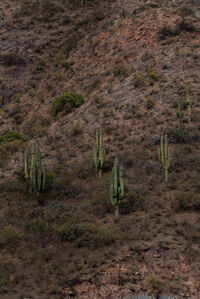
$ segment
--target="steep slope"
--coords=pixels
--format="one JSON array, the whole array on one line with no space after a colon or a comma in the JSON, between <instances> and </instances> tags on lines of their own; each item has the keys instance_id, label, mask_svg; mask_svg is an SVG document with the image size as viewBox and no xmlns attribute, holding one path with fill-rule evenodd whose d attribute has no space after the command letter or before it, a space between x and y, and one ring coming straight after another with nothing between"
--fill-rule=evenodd
<instances>
[{"instance_id":1,"label":"steep slope","mask_svg":"<svg viewBox=\"0 0 200 299\"><path fill-rule=\"evenodd\" d=\"M1 135L0 139L1 177L0 213L2 233L0 237L1 258L0 263L0 296L7 298L118 298L144 293L156 294L160 293L198 298L200 291L199 279L200 209L200 187L199 183L200 163L199 151L200 145L199 129L200 97L199 87L200 51L200 7L198 1L136 1L89 1L82 7L78 1L10 1L6 0L2 5L5 16L3 25L0 29L0 71ZM21 175L24 148L34 143L42 154L43 161L47 164L51 183L42 206L31 200ZM117 154L125 170L125 181L126 191L120 219L115 222L108 194L112 164ZM107 151L107 159L102 180L95 177L92 156L95 128L103 128L103 136ZM68 113L63 109L55 118L52 114L52 104L55 98L69 91L83 94L84 105ZM77 226L84 224L91 234L95 224L98 228L111 229L112 233L100 230L102 242L95 236L79 238L74 231L63 243L57 233L64 223ZM156 158L161 136L167 133L172 157L168 183L164 182L163 170ZM182 99L184 113L180 130L177 129L177 113L178 97ZM21 136L7 143L1 138L7 129L17 131ZM186 102L187 87L192 101L192 121L189 120Z\"/></svg>"}]
</instances>

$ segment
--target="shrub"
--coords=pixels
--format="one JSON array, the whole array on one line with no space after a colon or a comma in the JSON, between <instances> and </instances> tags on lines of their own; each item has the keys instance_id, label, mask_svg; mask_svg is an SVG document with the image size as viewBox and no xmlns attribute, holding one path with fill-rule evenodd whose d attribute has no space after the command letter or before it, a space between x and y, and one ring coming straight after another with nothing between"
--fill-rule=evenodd
<instances>
[{"instance_id":1,"label":"shrub","mask_svg":"<svg viewBox=\"0 0 200 299\"><path fill-rule=\"evenodd\" d=\"M46 232L48 227L47 228L47 224L41 219L32 219L28 221L27 221L25 225L25 230L27 233L31 233L40 234Z\"/></svg>"},{"instance_id":2,"label":"shrub","mask_svg":"<svg viewBox=\"0 0 200 299\"><path fill-rule=\"evenodd\" d=\"M22 66L26 65L26 63L25 59L20 56L19 54L15 53L9 53L5 54L1 54L0 57L0 64L1 64L8 67L11 66Z\"/></svg>"},{"instance_id":3,"label":"shrub","mask_svg":"<svg viewBox=\"0 0 200 299\"><path fill-rule=\"evenodd\" d=\"M81 224L67 222L55 229L55 235L57 239L61 241L65 241L76 240L76 243L78 247L89 246L94 245L99 247L104 245L108 245L112 243L112 242L116 240L116 236L110 229L106 228L99 227L95 224L91 223L87 223Z\"/></svg>"},{"instance_id":4,"label":"shrub","mask_svg":"<svg viewBox=\"0 0 200 299\"><path fill-rule=\"evenodd\" d=\"M159 75L158 75L156 70L149 68L147 71L149 79L149 82L152 86L153 82L154 81L158 81L158 79Z\"/></svg>"},{"instance_id":5,"label":"shrub","mask_svg":"<svg viewBox=\"0 0 200 299\"><path fill-rule=\"evenodd\" d=\"M173 143L182 144L191 144L192 142L192 137L189 136L187 132L183 130L173 129L168 129L166 132L166 133L168 136L168 138L169 142Z\"/></svg>"},{"instance_id":6,"label":"shrub","mask_svg":"<svg viewBox=\"0 0 200 299\"><path fill-rule=\"evenodd\" d=\"M64 110L66 111L64 112L71 112L73 109L74 108L80 107L83 103L84 102L83 98L81 94L75 94L72 92L67 92L62 95L58 97L55 98L52 103L52 114L55 118L56 117L58 113Z\"/></svg>"},{"instance_id":7,"label":"shrub","mask_svg":"<svg viewBox=\"0 0 200 299\"><path fill-rule=\"evenodd\" d=\"M0 134L0 143L4 143L8 142L19 141L20 143L24 143L26 140L23 136L16 131L12 130L5 130L4 132Z\"/></svg>"},{"instance_id":8,"label":"shrub","mask_svg":"<svg viewBox=\"0 0 200 299\"><path fill-rule=\"evenodd\" d=\"M200 200L198 196L192 193L188 193L182 192L175 196L176 204L176 209L179 210L184 210L182 211L189 210L194 210L199 211L200 209Z\"/></svg>"},{"instance_id":9,"label":"shrub","mask_svg":"<svg viewBox=\"0 0 200 299\"><path fill-rule=\"evenodd\" d=\"M77 168L75 171L78 177L82 179L86 179L94 175L95 171L94 170L94 165L93 161L90 159L83 161Z\"/></svg>"},{"instance_id":10,"label":"shrub","mask_svg":"<svg viewBox=\"0 0 200 299\"><path fill-rule=\"evenodd\" d=\"M144 86L145 84L145 80L144 75L140 72L135 72L133 76L134 86L136 88L140 88Z\"/></svg>"},{"instance_id":11,"label":"shrub","mask_svg":"<svg viewBox=\"0 0 200 299\"><path fill-rule=\"evenodd\" d=\"M15 228L10 225L7 226L6 226L1 230L0 237L0 247L3 247L7 245L10 245L11 247L15 245L22 239L23 239L23 234L19 233Z\"/></svg>"},{"instance_id":12,"label":"shrub","mask_svg":"<svg viewBox=\"0 0 200 299\"><path fill-rule=\"evenodd\" d=\"M13 130L6 130L0 134L0 158L1 162L4 160L6 160L11 156L9 155L14 153L25 143L26 139L21 135L17 132Z\"/></svg>"},{"instance_id":13,"label":"shrub","mask_svg":"<svg viewBox=\"0 0 200 299\"><path fill-rule=\"evenodd\" d=\"M136 15L145 11L146 10L153 8L159 8L160 6L160 4L156 3L149 3L145 4L142 6L134 10L133 9L132 15Z\"/></svg>"},{"instance_id":14,"label":"shrub","mask_svg":"<svg viewBox=\"0 0 200 299\"><path fill-rule=\"evenodd\" d=\"M112 242L116 240L117 236L109 229L105 227L101 227L94 223L88 222L89 215L80 210L75 209L68 210L65 214L66 218L66 222L59 226L55 228L53 234L55 238L59 241L70 241L75 240L78 247L87 246L94 246L94 245L99 247L103 245L108 245Z\"/></svg>"}]
</instances>

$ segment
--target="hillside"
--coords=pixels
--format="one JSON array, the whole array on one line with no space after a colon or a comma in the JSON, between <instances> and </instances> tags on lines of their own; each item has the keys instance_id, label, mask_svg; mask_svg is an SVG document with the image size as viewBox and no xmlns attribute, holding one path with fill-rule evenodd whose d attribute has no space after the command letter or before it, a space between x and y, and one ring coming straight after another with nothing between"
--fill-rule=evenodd
<instances>
[{"instance_id":1,"label":"hillside","mask_svg":"<svg viewBox=\"0 0 200 299\"><path fill-rule=\"evenodd\" d=\"M162 294L187 298L198 298L200 294L200 139L200 9L199 0L148 0L133 0L111 1L87 0L82 7L79 0L5 0L1 3L0 18L4 16L0 29L0 243L0 298L35 298L120 299L143 294L158 296ZM42 162L47 167L45 188L38 201L32 197L23 173L24 153L26 148L31 149L32 145L41 152ZM117 219L109 195L110 181L113 164L117 155L124 172L125 193ZM102 128L103 142L106 147L106 160L100 179L95 173L93 158L93 148L95 141L95 130ZM158 158L161 136L168 135L171 160L167 182L163 167ZM191 116L187 106L191 106Z\"/></svg>"}]
</instances>

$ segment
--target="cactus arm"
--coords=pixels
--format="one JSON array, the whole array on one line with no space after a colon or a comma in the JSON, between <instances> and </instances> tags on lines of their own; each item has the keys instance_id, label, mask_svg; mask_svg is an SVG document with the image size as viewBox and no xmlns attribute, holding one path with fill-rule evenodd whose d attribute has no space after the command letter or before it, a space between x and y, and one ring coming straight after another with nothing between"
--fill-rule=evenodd
<instances>
[{"instance_id":1,"label":"cactus arm","mask_svg":"<svg viewBox=\"0 0 200 299\"><path fill-rule=\"evenodd\" d=\"M164 151L163 140L163 136L161 136L161 145L160 149L161 155L161 162L164 166Z\"/></svg>"},{"instance_id":2,"label":"cactus arm","mask_svg":"<svg viewBox=\"0 0 200 299\"><path fill-rule=\"evenodd\" d=\"M186 93L186 103L189 117L189 121L191 121L191 108L192 104L189 91L189 89L187 86Z\"/></svg>"},{"instance_id":3,"label":"cactus arm","mask_svg":"<svg viewBox=\"0 0 200 299\"><path fill-rule=\"evenodd\" d=\"M123 172L122 168L120 168L119 173L119 177L120 191L120 198L121 200L124 196L124 183L123 176Z\"/></svg>"},{"instance_id":4,"label":"cactus arm","mask_svg":"<svg viewBox=\"0 0 200 299\"><path fill-rule=\"evenodd\" d=\"M29 179L28 166L28 153L29 153L28 149L26 149L24 155L24 175L25 179L29 180L27 179Z\"/></svg>"},{"instance_id":5,"label":"cactus arm","mask_svg":"<svg viewBox=\"0 0 200 299\"><path fill-rule=\"evenodd\" d=\"M168 179L168 172L171 162L172 159L170 153L170 148L168 146L168 138L166 133L164 137L164 139L162 135L161 137L161 141L160 148L158 150L158 158L160 161L164 169L165 173L165 180L167 183Z\"/></svg>"},{"instance_id":6,"label":"cactus arm","mask_svg":"<svg viewBox=\"0 0 200 299\"><path fill-rule=\"evenodd\" d=\"M45 190L46 178L46 164L45 164L42 169L42 190Z\"/></svg>"}]
</instances>

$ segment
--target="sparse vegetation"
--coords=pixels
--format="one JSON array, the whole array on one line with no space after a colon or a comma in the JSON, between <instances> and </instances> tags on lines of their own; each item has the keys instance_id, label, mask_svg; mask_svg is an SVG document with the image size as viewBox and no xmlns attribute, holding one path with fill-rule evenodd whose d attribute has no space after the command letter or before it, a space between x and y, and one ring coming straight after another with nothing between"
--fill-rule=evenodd
<instances>
[{"instance_id":1,"label":"sparse vegetation","mask_svg":"<svg viewBox=\"0 0 200 299\"><path fill-rule=\"evenodd\" d=\"M1 26L0 86L0 257L0 295L4 298L97 298L101 297L118 299L141 296L149 299L179 296L186 298L199 296L199 282L200 206L199 197L200 149L199 120L200 110L198 20L199 10L197 0L187 1L187 7L180 1L143 0L124 1L120 7L114 1L83 1L85 6L80 6L81 0L22 0L18 1L2 1L1 5L4 16ZM116 153L119 160L117 170L112 169ZM42 154L30 152L34 143ZM24 151L27 146L30 150L25 155L25 165L23 165ZM44 161L49 166L44 175ZM97 130L95 139L95 128L102 128L103 132ZM178 105L179 97L183 102Z\"/></svg>"},{"instance_id":2,"label":"sparse vegetation","mask_svg":"<svg viewBox=\"0 0 200 299\"><path fill-rule=\"evenodd\" d=\"M181 128L182 120L183 116L182 105L182 100L180 97L178 100L177 115L178 125L178 129L180 132Z\"/></svg>"}]
</instances>

